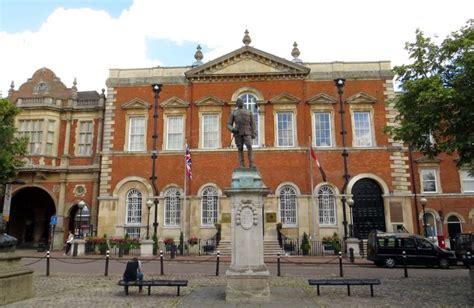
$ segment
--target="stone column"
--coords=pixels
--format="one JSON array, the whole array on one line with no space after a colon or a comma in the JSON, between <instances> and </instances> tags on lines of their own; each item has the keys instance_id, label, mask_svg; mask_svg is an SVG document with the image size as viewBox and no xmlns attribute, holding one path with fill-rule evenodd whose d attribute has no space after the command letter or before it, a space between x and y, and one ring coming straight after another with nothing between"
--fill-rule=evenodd
<instances>
[{"instance_id":1,"label":"stone column","mask_svg":"<svg viewBox=\"0 0 474 308\"><path fill-rule=\"evenodd\" d=\"M263 247L263 231L262 227L263 221L262 213L263 203L263 199L269 192L268 188L263 184L260 174L256 168L236 168L232 175L232 183L230 188L224 190L225 194L231 198L231 246L232 252L231 264L229 269L226 273L227 278L226 297L226 301L237 302L256 302L267 301L270 299L269 272L264 262Z\"/></svg>"}]
</instances>

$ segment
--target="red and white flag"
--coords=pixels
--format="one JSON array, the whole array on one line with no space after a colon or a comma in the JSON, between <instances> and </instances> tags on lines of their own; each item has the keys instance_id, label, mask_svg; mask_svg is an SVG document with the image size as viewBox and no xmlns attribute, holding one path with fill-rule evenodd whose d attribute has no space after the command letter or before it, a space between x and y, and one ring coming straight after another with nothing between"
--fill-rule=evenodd
<instances>
[{"instance_id":1,"label":"red and white flag","mask_svg":"<svg viewBox=\"0 0 474 308\"><path fill-rule=\"evenodd\" d=\"M326 175L320 163L312 146L310 146L310 154L313 159L316 163L319 170L322 178L325 183L326 181Z\"/></svg>"},{"instance_id":2,"label":"red and white flag","mask_svg":"<svg viewBox=\"0 0 474 308\"><path fill-rule=\"evenodd\" d=\"M191 169L192 163L190 151L188 144L186 144L186 148L185 159L186 176L190 179L192 179L192 171Z\"/></svg>"}]
</instances>

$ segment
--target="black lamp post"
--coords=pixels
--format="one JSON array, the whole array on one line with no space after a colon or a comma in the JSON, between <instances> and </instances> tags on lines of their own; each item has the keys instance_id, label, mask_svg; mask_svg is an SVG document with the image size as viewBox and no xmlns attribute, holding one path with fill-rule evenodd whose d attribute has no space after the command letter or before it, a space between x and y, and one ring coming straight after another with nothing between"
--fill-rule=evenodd
<instances>
[{"instance_id":1,"label":"black lamp post","mask_svg":"<svg viewBox=\"0 0 474 308\"><path fill-rule=\"evenodd\" d=\"M355 202L354 201L352 198L349 198L347 201L347 205L349 206L350 212L350 219L349 232L349 236L350 238L354 237L354 233L353 218L353 207Z\"/></svg>"},{"instance_id":2,"label":"black lamp post","mask_svg":"<svg viewBox=\"0 0 474 308\"><path fill-rule=\"evenodd\" d=\"M426 213L425 211L426 203L427 205L428 201L425 197L421 197L420 199L420 203L422 207L423 219L423 225L424 235L426 238L428 234L427 231Z\"/></svg>"},{"instance_id":3,"label":"black lamp post","mask_svg":"<svg viewBox=\"0 0 474 308\"><path fill-rule=\"evenodd\" d=\"M82 200L77 203L79 204L77 204L80 211L79 216L79 238L82 238L82 213L83 209L86 205L86 203Z\"/></svg>"},{"instance_id":4,"label":"black lamp post","mask_svg":"<svg viewBox=\"0 0 474 308\"><path fill-rule=\"evenodd\" d=\"M343 149L342 153L344 168L343 181L343 185L341 191L342 195L341 200L343 212L344 241L347 238L347 232L346 197L346 190L348 183L350 175L348 173L348 164L347 160L348 154L345 137L347 133L345 129L344 114L345 114L342 96L344 89L345 83L345 79L341 78L336 78L338 79L334 79L335 86L337 87L339 98L339 104L340 110L339 110L341 121L341 125L342 145Z\"/></svg>"},{"instance_id":5,"label":"black lamp post","mask_svg":"<svg viewBox=\"0 0 474 308\"><path fill-rule=\"evenodd\" d=\"M154 230L154 237L156 238L157 234L158 220L157 222L158 204L159 203L158 196L159 192L157 188L156 181L157 180L156 173L157 146L157 137L158 139L157 131L158 109L158 102L160 91L161 93L162 84L152 84L152 89L154 93L154 102L153 125L153 133L152 137L153 141L152 156L151 155L152 161L152 174L150 178L154 192L154 197L153 202L155 207L153 228Z\"/></svg>"},{"instance_id":6,"label":"black lamp post","mask_svg":"<svg viewBox=\"0 0 474 308\"><path fill-rule=\"evenodd\" d=\"M146 238L147 239L151 238L149 236L149 230L150 216L150 212L152 205L153 207L153 202L150 200L149 199L146 203L147 209L148 207L147 221Z\"/></svg>"}]
</instances>

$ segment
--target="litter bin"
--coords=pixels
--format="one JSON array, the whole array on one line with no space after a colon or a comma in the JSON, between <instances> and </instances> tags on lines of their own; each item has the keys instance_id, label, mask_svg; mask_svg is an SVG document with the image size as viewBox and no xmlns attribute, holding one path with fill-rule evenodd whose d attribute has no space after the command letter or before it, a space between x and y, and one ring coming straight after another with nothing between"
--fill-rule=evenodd
<instances>
[{"instance_id":1,"label":"litter bin","mask_svg":"<svg viewBox=\"0 0 474 308\"><path fill-rule=\"evenodd\" d=\"M446 248L445 239L444 235L438 235L437 238L438 242L438 246L441 248L445 249Z\"/></svg>"}]
</instances>

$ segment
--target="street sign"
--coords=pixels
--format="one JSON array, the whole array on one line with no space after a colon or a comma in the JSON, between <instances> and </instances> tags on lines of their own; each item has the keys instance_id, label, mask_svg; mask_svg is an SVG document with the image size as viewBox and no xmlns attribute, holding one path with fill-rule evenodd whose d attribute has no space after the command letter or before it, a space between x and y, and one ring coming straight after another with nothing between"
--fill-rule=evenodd
<instances>
[{"instance_id":1,"label":"street sign","mask_svg":"<svg viewBox=\"0 0 474 308\"><path fill-rule=\"evenodd\" d=\"M52 225L56 225L57 223L57 217L58 216L55 215L51 216L50 224Z\"/></svg>"}]
</instances>

